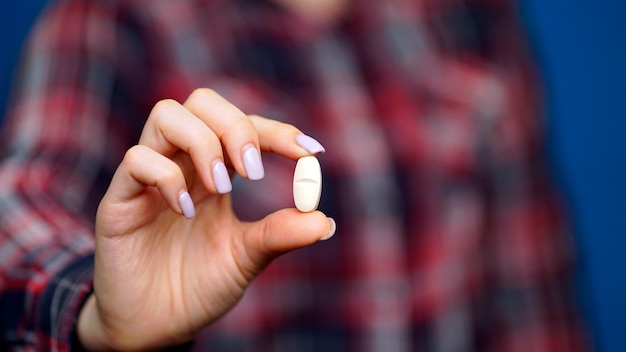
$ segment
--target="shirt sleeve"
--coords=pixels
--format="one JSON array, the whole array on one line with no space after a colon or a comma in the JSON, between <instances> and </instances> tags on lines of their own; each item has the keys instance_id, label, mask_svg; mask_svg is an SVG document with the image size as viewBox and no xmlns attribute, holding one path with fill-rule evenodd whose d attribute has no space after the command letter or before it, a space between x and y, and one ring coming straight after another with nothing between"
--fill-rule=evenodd
<instances>
[{"instance_id":1,"label":"shirt sleeve","mask_svg":"<svg viewBox=\"0 0 626 352\"><path fill-rule=\"evenodd\" d=\"M525 81L522 74L515 83L505 78L501 80L505 93L492 101L499 101L501 105L497 109L502 116L485 125L484 167L487 175L485 179L489 215L488 226L490 235L485 242L487 254L485 264L490 294L484 303L486 321L489 325L489 350L498 351L530 350L535 351L581 351L589 348L581 314L578 308L580 304L575 283L576 251L573 233L559 189L552 177L545 142L544 121L537 117L543 115L537 98L529 87L531 80Z\"/></svg>"},{"instance_id":2,"label":"shirt sleeve","mask_svg":"<svg viewBox=\"0 0 626 352\"><path fill-rule=\"evenodd\" d=\"M82 304L92 290L94 237L93 222L97 206L108 180L119 160L123 147L129 143L133 134L129 125L115 117L124 104L120 96L122 70L114 55L125 46L116 40L120 17L112 2L80 2L64 1L47 9L35 28L23 55L4 129L0 177L0 350L70 350L74 327ZM120 145L120 152L110 145Z\"/></svg>"}]
</instances>

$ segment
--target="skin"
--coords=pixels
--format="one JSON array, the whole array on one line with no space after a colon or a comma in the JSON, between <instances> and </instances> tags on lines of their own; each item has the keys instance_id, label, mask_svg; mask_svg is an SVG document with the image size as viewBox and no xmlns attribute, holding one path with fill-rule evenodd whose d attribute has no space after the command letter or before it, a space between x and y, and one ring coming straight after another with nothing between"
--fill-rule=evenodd
<instances>
[{"instance_id":1,"label":"skin","mask_svg":"<svg viewBox=\"0 0 626 352\"><path fill-rule=\"evenodd\" d=\"M191 340L201 329L226 313L238 301L253 278L275 258L282 254L332 236L335 230L335 222L320 212L302 213L294 209L282 209L257 222L242 222L233 214L230 195L217 192L211 169L215 162L224 161L230 170L247 178L242 156L246 148L253 147L260 151L277 154L294 160L310 154L296 143L295 137L303 133L294 126L256 116L247 116L211 89L198 89L182 104L169 100L160 101L152 111L145 125L138 145L130 148L119 166L97 211L94 290L81 311L77 325L78 340L89 350L136 350L155 349ZM195 216L190 219L184 218L179 198L187 190L195 205Z\"/></svg>"},{"instance_id":2,"label":"skin","mask_svg":"<svg viewBox=\"0 0 626 352\"><path fill-rule=\"evenodd\" d=\"M314 23L320 23L320 24L332 22L342 16L346 10L350 0L273 0L274 2L279 4L293 12L298 14L302 17Z\"/></svg>"}]
</instances>

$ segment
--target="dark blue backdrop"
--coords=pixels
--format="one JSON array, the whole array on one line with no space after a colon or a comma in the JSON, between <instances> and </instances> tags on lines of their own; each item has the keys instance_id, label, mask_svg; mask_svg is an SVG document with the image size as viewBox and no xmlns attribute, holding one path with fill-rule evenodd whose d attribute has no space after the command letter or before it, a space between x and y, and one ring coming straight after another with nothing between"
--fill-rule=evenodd
<instances>
[{"instance_id":1,"label":"dark blue backdrop","mask_svg":"<svg viewBox=\"0 0 626 352\"><path fill-rule=\"evenodd\" d=\"M13 70L22 42L26 36L32 22L44 5L49 0L23 0L18 2L6 1L0 5L0 114L0 123L4 114L7 95Z\"/></svg>"},{"instance_id":2,"label":"dark blue backdrop","mask_svg":"<svg viewBox=\"0 0 626 352\"><path fill-rule=\"evenodd\" d=\"M623 203L626 198L626 137L626 44L626 0L521 0L521 7L547 86L552 160L560 182L570 201L576 225L582 260L580 287L586 303L586 313L594 328L598 349L602 351L626 351L626 300L626 252L626 218ZM45 0L25 0L0 6L0 109L3 110L11 67L30 21Z\"/></svg>"},{"instance_id":3,"label":"dark blue backdrop","mask_svg":"<svg viewBox=\"0 0 626 352\"><path fill-rule=\"evenodd\" d=\"M626 0L522 0L522 7L538 59L547 82L549 105L549 116L552 159L559 178L571 202L581 251L583 270L580 284L587 301L587 313L593 323L599 349L603 351L626 351L626 213L624 205L626 198L626 52Z\"/></svg>"}]
</instances>

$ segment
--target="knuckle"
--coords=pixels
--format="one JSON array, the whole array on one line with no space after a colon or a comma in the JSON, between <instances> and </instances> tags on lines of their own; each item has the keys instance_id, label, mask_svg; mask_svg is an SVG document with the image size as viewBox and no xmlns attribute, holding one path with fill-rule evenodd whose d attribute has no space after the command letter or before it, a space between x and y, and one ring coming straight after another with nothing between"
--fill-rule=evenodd
<instances>
[{"instance_id":1,"label":"knuckle","mask_svg":"<svg viewBox=\"0 0 626 352\"><path fill-rule=\"evenodd\" d=\"M237 114L236 118L233 119L232 126L234 129L238 128L255 129L255 127L251 119L246 115L242 113L241 114Z\"/></svg>"},{"instance_id":2,"label":"knuckle","mask_svg":"<svg viewBox=\"0 0 626 352\"><path fill-rule=\"evenodd\" d=\"M159 110L167 110L172 108L173 107L178 105L178 103L173 99L168 98L160 100L155 104L155 105L154 109L158 111Z\"/></svg>"},{"instance_id":3,"label":"knuckle","mask_svg":"<svg viewBox=\"0 0 626 352\"><path fill-rule=\"evenodd\" d=\"M277 121L277 127L283 129L287 134L292 135L297 135L302 133L298 128L290 124L289 124L282 122Z\"/></svg>"},{"instance_id":4,"label":"knuckle","mask_svg":"<svg viewBox=\"0 0 626 352\"><path fill-rule=\"evenodd\" d=\"M257 123L262 124L260 123L265 123L273 121L275 121L256 114L247 114L246 116L252 123L256 125Z\"/></svg>"},{"instance_id":5,"label":"knuckle","mask_svg":"<svg viewBox=\"0 0 626 352\"><path fill-rule=\"evenodd\" d=\"M256 134L256 130L251 120L245 116L242 118L233 119L230 125L224 132L222 139L228 140L231 138L237 138L243 136L249 136L253 134ZM249 137L244 138L248 139Z\"/></svg>"},{"instance_id":6,"label":"knuckle","mask_svg":"<svg viewBox=\"0 0 626 352\"><path fill-rule=\"evenodd\" d=\"M152 110L152 111L151 115L156 118L159 119L165 116L179 105L179 103L172 99L162 99L155 104Z\"/></svg>"},{"instance_id":7,"label":"knuckle","mask_svg":"<svg viewBox=\"0 0 626 352\"><path fill-rule=\"evenodd\" d=\"M272 119L266 119L273 130L279 131L283 133L296 134L301 133L299 129L293 125L289 123L278 120Z\"/></svg>"},{"instance_id":8,"label":"knuckle","mask_svg":"<svg viewBox=\"0 0 626 352\"><path fill-rule=\"evenodd\" d=\"M143 147L139 145L135 145L127 150L122 161L122 163L123 163L131 167L132 167L140 163L143 158L144 152Z\"/></svg>"},{"instance_id":9,"label":"knuckle","mask_svg":"<svg viewBox=\"0 0 626 352\"><path fill-rule=\"evenodd\" d=\"M198 88L194 89L190 95L190 100L201 99L212 98L220 96L214 89L202 87L203 88Z\"/></svg>"}]
</instances>

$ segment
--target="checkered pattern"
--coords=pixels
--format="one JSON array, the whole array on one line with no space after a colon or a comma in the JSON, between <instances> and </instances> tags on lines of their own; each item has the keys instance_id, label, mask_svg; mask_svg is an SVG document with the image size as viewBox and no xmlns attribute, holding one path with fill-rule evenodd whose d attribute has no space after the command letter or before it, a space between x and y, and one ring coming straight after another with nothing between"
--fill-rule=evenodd
<instances>
[{"instance_id":1,"label":"checkered pattern","mask_svg":"<svg viewBox=\"0 0 626 352\"><path fill-rule=\"evenodd\" d=\"M328 152L320 157L325 180L320 208L338 221L338 231L334 239L282 256L257 278L240 303L225 318L204 330L193 347L198 350L305 351L576 351L588 348L586 332L581 324L573 284L574 251L570 232L547 172L542 133L541 102L512 5L505 0L353 0L346 16L334 24L312 24L264 0L60 0L45 13L28 45L2 141L4 157L0 169L0 311L2 348L33 350L68 350L80 306L91 289L94 214L96 206L125 150L135 143L152 104L163 98L184 99L196 87L212 87L246 111L292 123L324 144ZM293 162L265 154L266 179L255 183L236 178L233 205L243 219L255 219L279 208L292 206L290 186Z\"/></svg>"}]
</instances>

